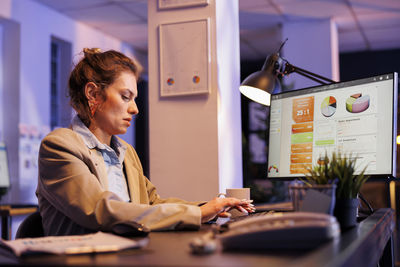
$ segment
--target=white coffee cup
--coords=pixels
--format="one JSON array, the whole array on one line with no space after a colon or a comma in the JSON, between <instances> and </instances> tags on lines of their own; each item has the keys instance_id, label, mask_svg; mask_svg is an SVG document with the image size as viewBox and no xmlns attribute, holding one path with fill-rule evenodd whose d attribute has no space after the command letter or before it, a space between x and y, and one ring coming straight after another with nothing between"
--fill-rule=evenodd
<instances>
[{"instance_id":1,"label":"white coffee cup","mask_svg":"<svg viewBox=\"0 0 400 267\"><path fill-rule=\"evenodd\" d=\"M226 189L226 193L221 193L217 195L220 197L222 196L227 197L231 197L236 198L241 200L246 199L246 200L250 200L250 188L228 188L230 189ZM231 213L232 217L247 215L247 214L235 209L230 210L232 211L228 211Z\"/></svg>"},{"instance_id":2,"label":"white coffee cup","mask_svg":"<svg viewBox=\"0 0 400 267\"><path fill-rule=\"evenodd\" d=\"M223 195L226 197L230 197L237 198L242 200L243 199L250 199L250 188L229 188L231 189L226 189L226 193L221 193L218 195Z\"/></svg>"}]
</instances>

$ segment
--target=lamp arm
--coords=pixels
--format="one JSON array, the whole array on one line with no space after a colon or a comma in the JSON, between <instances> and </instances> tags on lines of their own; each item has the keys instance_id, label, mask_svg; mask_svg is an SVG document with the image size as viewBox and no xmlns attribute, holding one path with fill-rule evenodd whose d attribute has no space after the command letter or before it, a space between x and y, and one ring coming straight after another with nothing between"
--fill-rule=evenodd
<instances>
[{"instance_id":1,"label":"lamp arm","mask_svg":"<svg viewBox=\"0 0 400 267\"><path fill-rule=\"evenodd\" d=\"M327 84L336 83L336 82L332 80L317 74L311 72L301 68L297 67L293 65L288 62L286 62L284 71L283 72L284 75L287 75L291 73L295 72L303 76L308 78L321 84Z\"/></svg>"}]
</instances>

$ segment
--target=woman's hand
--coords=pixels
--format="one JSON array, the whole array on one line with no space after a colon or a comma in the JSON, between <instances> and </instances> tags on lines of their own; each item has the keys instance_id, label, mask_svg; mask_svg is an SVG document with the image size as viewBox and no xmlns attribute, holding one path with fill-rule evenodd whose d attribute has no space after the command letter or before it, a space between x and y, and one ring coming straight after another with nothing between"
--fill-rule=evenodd
<instances>
[{"instance_id":1,"label":"woman's hand","mask_svg":"<svg viewBox=\"0 0 400 267\"><path fill-rule=\"evenodd\" d=\"M241 200L234 198L220 198L216 197L210 201L200 207L202 216L201 223L207 222L213 219L217 216L222 217L230 217L230 214L228 212L230 209L235 208L243 212L254 212L255 210L254 206L255 205L251 204L252 200Z\"/></svg>"}]
</instances>

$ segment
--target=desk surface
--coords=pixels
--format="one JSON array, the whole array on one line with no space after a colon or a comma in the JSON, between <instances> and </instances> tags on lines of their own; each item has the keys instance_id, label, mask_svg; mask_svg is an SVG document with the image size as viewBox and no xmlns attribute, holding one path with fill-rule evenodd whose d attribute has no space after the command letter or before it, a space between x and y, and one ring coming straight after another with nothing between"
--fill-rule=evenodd
<instances>
[{"instance_id":1,"label":"desk surface","mask_svg":"<svg viewBox=\"0 0 400 267\"><path fill-rule=\"evenodd\" d=\"M11 220L12 216L25 215L27 215L35 212L38 210L38 206L33 204L2 204L0 205L1 227L1 237L4 239L8 240L12 237L10 236L11 232L11 227L12 223Z\"/></svg>"},{"instance_id":2,"label":"desk surface","mask_svg":"<svg viewBox=\"0 0 400 267\"><path fill-rule=\"evenodd\" d=\"M33 204L32 205L28 204L24 205L15 205L7 204L4 204L0 205L0 215L3 216L9 216L24 215L28 214L33 213L38 210L38 206Z\"/></svg>"},{"instance_id":3,"label":"desk surface","mask_svg":"<svg viewBox=\"0 0 400 267\"><path fill-rule=\"evenodd\" d=\"M201 256L191 254L188 243L194 238L208 231L209 226L204 225L200 231L178 232L155 232L150 234L150 241L148 246L142 249L134 250L133 249L115 253L88 255L62 256L32 256L20 259L16 258L12 253L0 247L0 265L7 264L37 265L46 266L74 265L85 266L163 266L297 266L304 266L308 267L317 266L376 266L386 245L390 239L394 228L394 215L392 209L380 209L366 219L357 226L341 234L340 238L328 242L313 250L307 251L277 251L253 252L225 252L219 247L216 253Z\"/></svg>"}]
</instances>

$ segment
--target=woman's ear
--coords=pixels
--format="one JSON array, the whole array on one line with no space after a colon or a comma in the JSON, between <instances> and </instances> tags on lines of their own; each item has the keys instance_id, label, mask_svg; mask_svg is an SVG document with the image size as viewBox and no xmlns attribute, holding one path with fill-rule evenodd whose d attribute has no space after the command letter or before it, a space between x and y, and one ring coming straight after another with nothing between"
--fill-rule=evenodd
<instances>
[{"instance_id":1,"label":"woman's ear","mask_svg":"<svg viewBox=\"0 0 400 267\"><path fill-rule=\"evenodd\" d=\"M88 101L96 102L100 92L99 91L99 87L93 82L88 82L85 86L85 95Z\"/></svg>"}]
</instances>

